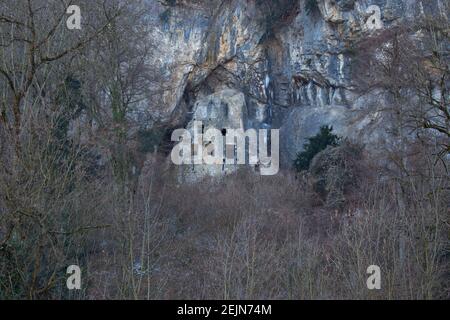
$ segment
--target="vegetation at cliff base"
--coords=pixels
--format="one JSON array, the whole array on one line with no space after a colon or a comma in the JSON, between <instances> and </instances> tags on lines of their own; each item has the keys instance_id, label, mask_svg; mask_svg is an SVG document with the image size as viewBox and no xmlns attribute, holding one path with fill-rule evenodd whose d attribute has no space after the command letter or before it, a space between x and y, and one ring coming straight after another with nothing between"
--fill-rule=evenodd
<instances>
[{"instance_id":1,"label":"vegetation at cliff base","mask_svg":"<svg viewBox=\"0 0 450 320\"><path fill-rule=\"evenodd\" d=\"M334 127L325 125L321 127L319 133L312 137L308 138L304 146L304 151L298 153L296 158L294 162L294 167L298 172L308 170L311 162L315 155L324 150L328 146L338 146L341 139L340 137L332 133Z\"/></svg>"}]
</instances>

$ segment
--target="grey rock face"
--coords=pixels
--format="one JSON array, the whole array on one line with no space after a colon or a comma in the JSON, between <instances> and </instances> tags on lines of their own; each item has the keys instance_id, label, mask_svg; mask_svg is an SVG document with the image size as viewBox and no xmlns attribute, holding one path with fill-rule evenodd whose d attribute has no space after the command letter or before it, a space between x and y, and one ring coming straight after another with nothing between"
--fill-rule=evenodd
<instances>
[{"instance_id":1,"label":"grey rock face","mask_svg":"<svg viewBox=\"0 0 450 320\"><path fill-rule=\"evenodd\" d=\"M197 137L205 135L210 129L214 129L218 130L218 134L223 136L222 150L224 159L228 156L234 157L234 148L227 151L225 134L228 129L243 129L246 110L245 96L242 92L231 89L225 89L197 100L194 107L194 113L192 121L186 126L192 137ZM238 166L225 164L222 160L218 163L214 164L198 164L194 166L187 166L181 167L180 174L180 181L195 181L200 178L206 176L220 176L235 171ZM202 139L200 141L196 141L197 145L192 146L194 156L201 156L207 149L209 142Z\"/></svg>"},{"instance_id":2,"label":"grey rock face","mask_svg":"<svg viewBox=\"0 0 450 320\"><path fill-rule=\"evenodd\" d=\"M290 165L297 152L301 150L306 138L316 133L323 124L332 125L340 135L360 135L368 142L383 134L376 132L379 114L369 112L374 98L368 96L358 97L353 93L352 86L353 44L357 41L369 37L381 29L387 29L425 14L439 15L448 19L449 3L443 0L317 0L315 10L307 10L306 0L232 0L228 1L208 0L186 0L168 1L169 5L163 5L163 1L147 0L155 13L149 20L153 32L150 40L156 48L150 59L162 79L149 88L149 109L172 127L190 127L194 116L210 117L210 112L222 112L219 103L227 103L231 91L243 101L241 119L231 117L246 129L264 127L281 128L281 161L286 166ZM230 119L220 116L210 123L223 128ZM213 108L207 109L211 100ZM362 110L366 111L361 118Z\"/></svg>"}]
</instances>

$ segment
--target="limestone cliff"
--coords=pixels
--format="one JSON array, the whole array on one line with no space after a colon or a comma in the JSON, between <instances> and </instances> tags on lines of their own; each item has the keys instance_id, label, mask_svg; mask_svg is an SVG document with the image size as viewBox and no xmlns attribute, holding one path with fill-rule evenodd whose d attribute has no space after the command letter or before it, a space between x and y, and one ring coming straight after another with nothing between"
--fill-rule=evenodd
<instances>
[{"instance_id":1,"label":"limestone cliff","mask_svg":"<svg viewBox=\"0 0 450 320\"><path fill-rule=\"evenodd\" d=\"M443 0L173 0L147 0L153 14L148 18L153 30L150 41L156 46L151 57L155 72L160 75L160 80L149 89L149 108L171 127L188 127L194 116L210 100L215 105L233 103L228 92L234 92L243 97L245 105L242 122L245 128L271 127L281 129L281 156L283 165L289 165L297 152L301 149L305 138L316 133L321 125L330 124L342 135L361 134L368 142L383 133L377 130L378 113L369 111L373 102L382 103L370 96L358 96L353 91L352 65L354 44L381 31L413 20L422 15L440 16L448 21L449 2Z\"/></svg>"}]
</instances>

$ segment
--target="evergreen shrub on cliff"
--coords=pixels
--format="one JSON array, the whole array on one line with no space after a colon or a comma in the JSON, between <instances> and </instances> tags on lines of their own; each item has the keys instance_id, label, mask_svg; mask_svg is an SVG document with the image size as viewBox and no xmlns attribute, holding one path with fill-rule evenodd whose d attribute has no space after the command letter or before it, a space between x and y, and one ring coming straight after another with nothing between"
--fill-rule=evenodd
<instances>
[{"instance_id":1,"label":"evergreen shrub on cliff","mask_svg":"<svg viewBox=\"0 0 450 320\"><path fill-rule=\"evenodd\" d=\"M294 162L294 168L299 172L309 169L311 162L315 155L324 150L328 146L338 146L340 141L340 137L332 133L332 126L321 126L319 133L312 137L308 138L308 142L304 146L304 151L298 153L296 158Z\"/></svg>"}]
</instances>

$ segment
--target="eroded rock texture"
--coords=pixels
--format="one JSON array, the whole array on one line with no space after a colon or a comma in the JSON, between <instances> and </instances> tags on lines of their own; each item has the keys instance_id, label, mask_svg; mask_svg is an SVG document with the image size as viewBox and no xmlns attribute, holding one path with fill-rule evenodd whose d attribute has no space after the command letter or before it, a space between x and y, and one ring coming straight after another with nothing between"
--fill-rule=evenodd
<instances>
[{"instance_id":1,"label":"eroded rock texture","mask_svg":"<svg viewBox=\"0 0 450 320\"><path fill-rule=\"evenodd\" d=\"M368 38L380 31L414 19L426 13L448 19L449 3L444 0L221 0L148 0L154 14L148 19L153 29L151 40L155 47L151 60L160 78L150 89L150 109L171 127L188 127L194 116L209 101L233 99L222 94L232 92L246 100L242 121L244 128L272 127L281 129L281 160L285 166L289 165L304 143L304 139L316 133L322 124L332 125L339 135L359 134L369 141L381 136L382 132L377 131L379 114L370 112L371 105L384 102L369 96L358 96L352 90L353 44L364 37ZM214 122L229 121L219 116Z\"/></svg>"}]
</instances>

